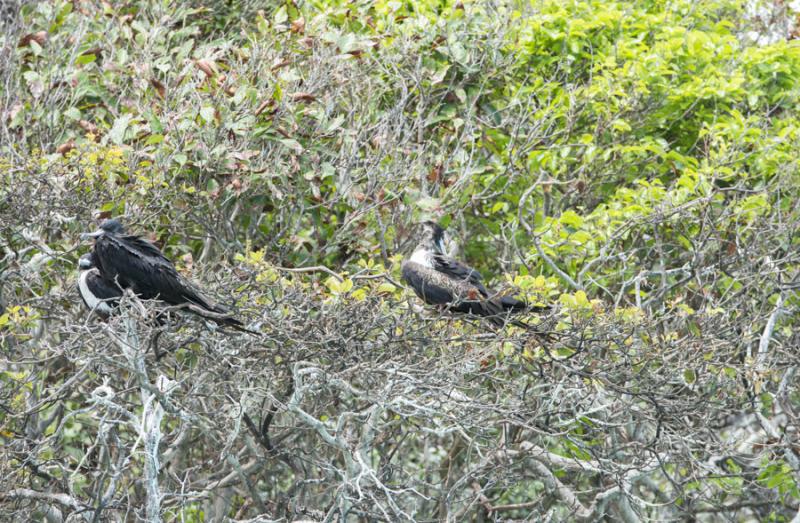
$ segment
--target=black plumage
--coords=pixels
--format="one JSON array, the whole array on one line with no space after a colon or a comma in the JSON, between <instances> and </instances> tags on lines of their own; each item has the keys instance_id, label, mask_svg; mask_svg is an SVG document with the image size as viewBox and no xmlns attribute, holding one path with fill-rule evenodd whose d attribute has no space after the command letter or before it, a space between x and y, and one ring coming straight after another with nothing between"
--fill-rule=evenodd
<instances>
[{"instance_id":1,"label":"black plumage","mask_svg":"<svg viewBox=\"0 0 800 523\"><path fill-rule=\"evenodd\" d=\"M506 314L528 310L535 311L544 311L550 308L539 306L529 306L523 301L511 296L500 296L487 290L479 272L446 255L444 244L444 230L436 223L430 221L422 223L423 233L419 242L411 257L402 263L402 277L423 301L432 305L445 306L452 311L487 317L496 325L503 325Z\"/></svg>"},{"instance_id":2,"label":"black plumage","mask_svg":"<svg viewBox=\"0 0 800 523\"><path fill-rule=\"evenodd\" d=\"M118 304L118 300L122 295L122 290L118 287L107 281L102 277L99 270L96 266L94 261L94 257L92 253L88 253L81 257L79 261L79 273L77 283L77 287L80 295L86 307L94 313L106 319Z\"/></svg>"},{"instance_id":3,"label":"black plumage","mask_svg":"<svg viewBox=\"0 0 800 523\"><path fill-rule=\"evenodd\" d=\"M118 289L130 289L140 298L148 300L159 300L174 306L184 306L190 311L219 323L231 326L240 330L245 330L239 320L231 317L226 309L206 298L178 273L173 263L153 244L138 236L126 234L123 225L117 220L106 220L96 232L82 234L82 239L95 238L94 246L91 252L91 259L104 280Z\"/></svg>"}]
</instances>

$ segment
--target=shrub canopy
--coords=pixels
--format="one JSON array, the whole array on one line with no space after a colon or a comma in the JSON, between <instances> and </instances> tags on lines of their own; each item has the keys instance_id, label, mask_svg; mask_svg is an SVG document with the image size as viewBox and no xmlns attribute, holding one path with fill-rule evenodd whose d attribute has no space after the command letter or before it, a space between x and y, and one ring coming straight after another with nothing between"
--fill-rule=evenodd
<instances>
[{"instance_id":1,"label":"shrub canopy","mask_svg":"<svg viewBox=\"0 0 800 523\"><path fill-rule=\"evenodd\" d=\"M800 58L791 9L781 2L544 0L255 2L250 0L119 3L53 0L10 6L0 21L0 379L0 516L5 519L195 521L285 521L688 520L790 520L800 514L798 307L800 283L800 175L798 169ZM111 215L159 245L181 272L264 336L231 333L179 312L165 324L152 321L158 305L125 297L119 315L103 323L85 312L75 290L77 260L88 248L77 236ZM416 222L434 218L451 230L451 250L502 290L554 308L552 314L521 317L547 336L511 325L502 328L424 307L400 280L400 260L413 249Z\"/></svg>"}]
</instances>

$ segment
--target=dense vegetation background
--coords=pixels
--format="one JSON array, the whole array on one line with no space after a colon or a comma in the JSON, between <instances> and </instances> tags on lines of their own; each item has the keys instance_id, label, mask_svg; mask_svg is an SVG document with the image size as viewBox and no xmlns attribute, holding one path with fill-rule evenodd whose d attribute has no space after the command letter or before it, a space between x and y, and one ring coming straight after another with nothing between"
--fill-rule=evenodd
<instances>
[{"instance_id":1,"label":"dense vegetation background","mask_svg":"<svg viewBox=\"0 0 800 523\"><path fill-rule=\"evenodd\" d=\"M780 2L666 0L403 1L258 2L246 0L175 2L73 0L0 4L0 300L6 311L0 317L0 519L11 521L372 521L605 520L800 521L800 333L800 176L798 172L800 65L793 7ZM159 244L181 271L263 334L263 338L220 330L187 315L162 326L152 321L153 304L122 303L123 314L104 323L86 314L75 291L76 259L89 248L77 236L110 215ZM501 287L557 307L550 316L525 318L554 333L548 339L426 309L399 281L399 263L414 245L414 224L431 217L450 227L453 250Z\"/></svg>"}]
</instances>

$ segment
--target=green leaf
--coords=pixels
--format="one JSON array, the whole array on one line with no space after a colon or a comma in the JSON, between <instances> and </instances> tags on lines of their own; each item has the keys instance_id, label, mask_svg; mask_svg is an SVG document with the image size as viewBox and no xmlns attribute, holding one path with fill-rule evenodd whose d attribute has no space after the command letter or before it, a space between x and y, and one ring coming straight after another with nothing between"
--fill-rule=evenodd
<instances>
[{"instance_id":1,"label":"green leaf","mask_svg":"<svg viewBox=\"0 0 800 523\"><path fill-rule=\"evenodd\" d=\"M39 75L36 71L32 70L27 70L29 71L25 71L22 75L23 77L29 84L34 82L40 79Z\"/></svg>"},{"instance_id":2,"label":"green leaf","mask_svg":"<svg viewBox=\"0 0 800 523\"><path fill-rule=\"evenodd\" d=\"M349 278L342 281L332 276L325 280L325 284L333 294L343 294L349 292L353 287L353 281Z\"/></svg>"},{"instance_id":3,"label":"green leaf","mask_svg":"<svg viewBox=\"0 0 800 523\"><path fill-rule=\"evenodd\" d=\"M85 54L87 55L82 55L77 57L75 61L76 65L80 65L79 66L88 64L96 61L97 57L95 54Z\"/></svg>"},{"instance_id":4,"label":"green leaf","mask_svg":"<svg viewBox=\"0 0 800 523\"><path fill-rule=\"evenodd\" d=\"M74 107L71 107L64 111L64 116L70 119L71 120L76 121L80 120L82 115L80 110Z\"/></svg>"},{"instance_id":5,"label":"green leaf","mask_svg":"<svg viewBox=\"0 0 800 523\"><path fill-rule=\"evenodd\" d=\"M583 223L583 218L579 215L573 211L568 210L561 214L559 219L560 223L577 228L581 227Z\"/></svg>"},{"instance_id":6,"label":"green leaf","mask_svg":"<svg viewBox=\"0 0 800 523\"><path fill-rule=\"evenodd\" d=\"M304 149L302 145L297 141L293 139L288 138L279 140L283 145L294 151L298 153L302 153Z\"/></svg>"},{"instance_id":7,"label":"green leaf","mask_svg":"<svg viewBox=\"0 0 800 523\"><path fill-rule=\"evenodd\" d=\"M336 39L335 43L341 54L342 53L348 53L357 49L356 38L355 34L348 33L343 35Z\"/></svg>"},{"instance_id":8,"label":"green leaf","mask_svg":"<svg viewBox=\"0 0 800 523\"><path fill-rule=\"evenodd\" d=\"M632 130L631 126L623 119L615 119L611 124L612 128L616 131L621 132L628 132Z\"/></svg>"},{"instance_id":9,"label":"green leaf","mask_svg":"<svg viewBox=\"0 0 800 523\"><path fill-rule=\"evenodd\" d=\"M151 134L153 135L149 136L145 142L145 145L153 145L161 143L164 141L164 136L160 134Z\"/></svg>"},{"instance_id":10,"label":"green leaf","mask_svg":"<svg viewBox=\"0 0 800 523\"><path fill-rule=\"evenodd\" d=\"M282 5L275 13L273 19L276 24L285 24L288 20L288 14L287 10L286 5Z\"/></svg>"},{"instance_id":11,"label":"green leaf","mask_svg":"<svg viewBox=\"0 0 800 523\"><path fill-rule=\"evenodd\" d=\"M456 62L465 63L467 59L468 55L466 48L458 41L454 41L448 45L450 54Z\"/></svg>"},{"instance_id":12,"label":"green leaf","mask_svg":"<svg viewBox=\"0 0 800 523\"><path fill-rule=\"evenodd\" d=\"M431 211L440 207L441 203L439 199L434 198L426 196L421 198L416 201L416 204L418 208L424 211Z\"/></svg>"},{"instance_id":13,"label":"green leaf","mask_svg":"<svg viewBox=\"0 0 800 523\"><path fill-rule=\"evenodd\" d=\"M204 122L209 123L213 123L215 116L215 111L214 107L210 106L205 106L201 108L200 113L199 113Z\"/></svg>"},{"instance_id":14,"label":"green leaf","mask_svg":"<svg viewBox=\"0 0 800 523\"><path fill-rule=\"evenodd\" d=\"M108 134L108 138L113 144L122 145L124 140L125 133L132 118L131 113L126 113L117 118Z\"/></svg>"},{"instance_id":15,"label":"green leaf","mask_svg":"<svg viewBox=\"0 0 800 523\"><path fill-rule=\"evenodd\" d=\"M377 293L386 293L390 294L394 293L397 289L397 287L390 283L386 282L380 284L376 290Z\"/></svg>"},{"instance_id":16,"label":"green leaf","mask_svg":"<svg viewBox=\"0 0 800 523\"><path fill-rule=\"evenodd\" d=\"M431 84L434 85L441 83L444 79L447 73L451 66L449 64L443 66L434 73L431 78Z\"/></svg>"}]
</instances>

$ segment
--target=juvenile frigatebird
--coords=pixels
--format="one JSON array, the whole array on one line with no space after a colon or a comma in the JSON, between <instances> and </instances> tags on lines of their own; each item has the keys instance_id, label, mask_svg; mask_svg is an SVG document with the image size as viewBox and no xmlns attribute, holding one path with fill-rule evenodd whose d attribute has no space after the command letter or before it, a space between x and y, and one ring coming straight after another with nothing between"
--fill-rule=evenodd
<instances>
[{"instance_id":1,"label":"juvenile frigatebird","mask_svg":"<svg viewBox=\"0 0 800 523\"><path fill-rule=\"evenodd\" d=\"M185 307L191 312L225 325L244 331L249 332L238 319L232 318L226 309L213 303L190 285L177 271L173 263L153 244L138 236L126 234L124 227L117 219L103 221L98 231L80 234L82 240L93 238L95 242L91 254L91 261L97 268L101 277L108 283L120 289L130 289L143 300L159 300L171 305Z\"/></svg>"},{"instance_id":2,"label":"juvenile frigatebird","mask_svg":"<svg viewBox=\"0 0 800 523\"><path fill-rule=\"evenodd\" d=\"M122 296L122 290L102 277L99 270L95 265L93 253L90 252L82 256L79 260L78 290L84 303L89 310L97 314L103 318L109 317L118 303L118 299Z\"/></svg>"},{"instance_id":3,"label":"juvenile frigatebird","mask_svg":"<svg viewBox=\"0 0 800 523\"><path fill-rule=\"evenodd\" d=\"M503 319L507 314L526 310L538 312L549 310L546 306L529 306L523 301L511 296L500 296L487 290L483 283L481 273L447 256L444 244L444 229L435 222L427 221L422 224L423 231L420 240L411 257L402 263L402 277L423 301L431 305L444 306L449 310L488 318L495 325L503 325Z\"/></svg>"}]
</instances>

